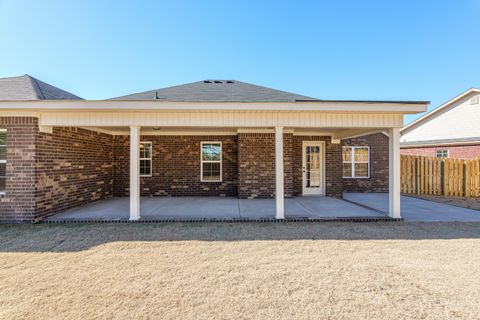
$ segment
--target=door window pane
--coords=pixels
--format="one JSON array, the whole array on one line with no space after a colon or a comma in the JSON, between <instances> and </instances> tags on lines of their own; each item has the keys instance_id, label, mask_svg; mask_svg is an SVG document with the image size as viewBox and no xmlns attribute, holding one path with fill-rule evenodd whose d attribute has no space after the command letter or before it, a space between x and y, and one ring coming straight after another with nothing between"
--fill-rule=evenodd
<instances>
[{"instance_id":1,"label":"door window pane","mask_svg":"<svg viewBox=\"0 0 480 320\"><path fill-rule=\"evenodd\" d=\"M320 146L305 146L305 186L308 188L320 188L320 160L321 162L320 155Z\"/></svg>"}]
</instances>

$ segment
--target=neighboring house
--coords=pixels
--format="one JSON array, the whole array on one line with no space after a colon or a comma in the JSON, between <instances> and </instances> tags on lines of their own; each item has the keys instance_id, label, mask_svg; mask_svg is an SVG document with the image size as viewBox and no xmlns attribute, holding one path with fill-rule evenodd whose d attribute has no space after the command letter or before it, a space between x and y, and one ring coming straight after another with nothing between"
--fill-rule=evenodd
<instances>
[{"instance_id":1,"label":"neighboring house","mask_svg":"<svg viewBox=\"0 0 480 320\"><path fill-rule=\"evenodd\" d=\"M375 191L390 192L390 216L400 218L400 129L403 124L403 115L426 111L427 101L361 101L321 100L232 80L207 80L105 100L85 100L30 77L0 79L0 124L2 129L0 151L3 176L0 221L32 221L97 200L118 196L130 196L130 220L140 219L140 196L235 196L241 198L276 198L276 218L284 218L284 197L311 195L341 196L344 191L370 192Z\"/></svg>"},{"instance_id":2,"label":"neighboring house","mask_svg":"<svg viewBox=\"0 0 480 320\"><path fill-rule=\"evenodd\" d=\"M401 131L401 154L408 155L415 155L435 157L444 157L466 159L476 158L480 156L480 90L472 88L440 106L404 127Z\"/></svg>"}]
</instances>

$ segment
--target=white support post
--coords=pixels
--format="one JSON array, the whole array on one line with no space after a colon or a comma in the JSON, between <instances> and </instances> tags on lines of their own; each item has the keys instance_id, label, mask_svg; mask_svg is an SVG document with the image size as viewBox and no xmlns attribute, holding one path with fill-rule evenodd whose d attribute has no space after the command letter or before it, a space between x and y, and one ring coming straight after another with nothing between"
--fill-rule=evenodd
<instances>
[{"instance_id":1,"label":"white support post","mask_svg":"<svg viewBox=\"0 0 480 320\"><path fill-rule=\"evenodd\" d=\"M388 130L389 140L389 216L392 218L401 218L400 207L400 128L391 128Z\"/></svg>"},{"instance_id":2,"label":"white support post","mask_svg":"<svg viewBox=\"0 0 480 320\"><path fill-rule=\"evenodd\" d=\"M130 220L136 220L140 219L140 178L139 167L140 157L139 153L140 145L140 126L131 126L130 129Z\"/></svg>"},{"instance_id":3,"label":"white support post","mask_svg":"<svg viewBox=\"0 0 480 320\"><path fill-rule=\"evenodd\" d=\"M276 209L276 219L285 219L284 212L284 166L283 143L283 127L275 127L275 187Z\"/></svg>"}]
</instances>

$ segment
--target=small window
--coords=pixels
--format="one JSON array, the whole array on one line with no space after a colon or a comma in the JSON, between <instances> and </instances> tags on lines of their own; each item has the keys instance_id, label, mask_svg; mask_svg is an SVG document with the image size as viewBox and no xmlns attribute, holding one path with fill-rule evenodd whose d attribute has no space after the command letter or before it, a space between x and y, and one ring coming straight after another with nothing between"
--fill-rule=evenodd
<instances>
[{"instance_id":1,"label":"small window","mask_svg":"<svg viewBox=\"0 0 480 320\"><path fill-rule=\"evenodd\" d=\"M222 146L221 142L201 142L201 181L206 182L218 182L222 181Z\"/></svg>"},{"instance_id":2,"label":"small window","mask_svg":"<svg viewBox=\"0 0 480 320\"><path fill-rule=\"evenodd\" d=\"M0 129L0 194L5 194L6 178L6 158L7 154L6 149L6 129Z\"/></svg>"},{"instance_id":3,"label":"small window","mask_svg":"<svg viewBox=\"0 0 480 320\"><path fill-rule=\"evenodd\" d=\"M343 178L369 178L370 170L370 148L367 146L355 146L351 147L347 146L342 148L342 152Z\"/></svg>"},{"instance_id":4,"label":"small window","mask_svg":"<svg viewBox=\"0 0 480 320\"><path fill-rule=\"evenodd\" d=\"M437 149L436 152L436 157L439 158L448 158L449 154L449 150L447 149Z\"/></svg>"},{"instance_id":5,"label":"small window","mask_svg":"<svg viewBox=\"0 0 480 320\"><path fill-rule=\"evenodd\" d=\"M140 176L143 177L148 177L152 175L152 143L150 142L141 142L140 145Z\"/></svg>"}]
</instances>

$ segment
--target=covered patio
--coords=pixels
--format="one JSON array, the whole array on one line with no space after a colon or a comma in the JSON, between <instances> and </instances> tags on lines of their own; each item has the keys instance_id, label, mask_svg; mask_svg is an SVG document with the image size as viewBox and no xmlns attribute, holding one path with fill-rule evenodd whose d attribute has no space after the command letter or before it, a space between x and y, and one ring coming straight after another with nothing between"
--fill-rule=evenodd
<instances>
[{"instance_id":1,"label":"covered patio","mask_svg":"<svg viewBox=\"0 0 480 320\"><path fill-rule=\"evenodd\" d=\"M37 201L37 219L45 218L49 221L72 220L122 220L141 221L171 219L175 220L194 219L330 219L359 218L400 219L400 129L403 124L403 114L416 113L425 110L427 102L315 100L305 100L292 97L257 101L254 95L246 100L236 101L212 99L207 101L140 98L140 100L122 97L114 100L90 101L46 102L41 105L21 105L26 108L42 108L38 116L38 130L45 148L38 148L45 163L38 185L43 188L41 201ZM388 212L384 213L339 199L344 189L346 179L351 182L359 179L382 182L382 189L388 189ZM358 150L343 158L343 143L347 140L374 134L382 135L382 146L377 148L382 155L378 159L370 160L372 148L364 143L354 146ZM381 177L372 177L380 166L385 167ZM344 176L343 169L346 165L351 171ZM202 83L200 87L211 88L211 83Z\"/></svg>"},{"instance_id":2,"label":"covered patio","mask_svg":"<svg viewBox=\"0 0 480 320\"><path fill-rule=\"evenodd\" d=\"M172 221L193 220L217 220L224 221L273 220L276 216L275 199L239 199L235 197L141 197L140 203L142 215L139 221L159 221L168 220ZM285 198L285 219L323 220L362 219L375 220L381 220L388 219L388 215L336 198L319 196ZM98 201L81 207L77 207L48 218L47 222L90 221L130 221L129 197L117 197L111 199Z\"/></svg>"}]
</instances>

